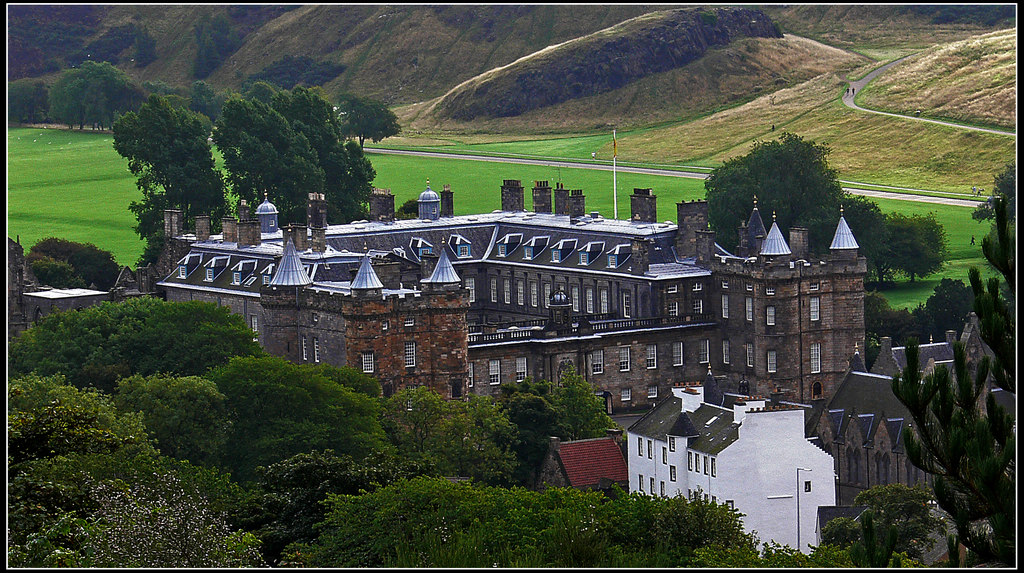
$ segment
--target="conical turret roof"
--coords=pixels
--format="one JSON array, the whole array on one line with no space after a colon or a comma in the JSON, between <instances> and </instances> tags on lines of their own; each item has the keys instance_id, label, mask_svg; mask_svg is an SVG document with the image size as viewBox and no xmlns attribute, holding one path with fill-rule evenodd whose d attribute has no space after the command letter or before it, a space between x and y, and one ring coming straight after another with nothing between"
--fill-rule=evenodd
<instances>
[{"instance_id":1,"label":"conical turret roof","mask_svg":"<svg viewBox=\"0 0 1024 573\"><path fill-rule=\"evenodd\" d=\"M440 257L430 277L426 279L422 279L421 282L431 284L441 284L460 283L461 279L456 272L447 255L448 248L442 244Z\"/></svg>"},{"instance_id":2,"label":"conical turret roof","mask_svg":"<svg viewBox=\"0 0 1024 573\"><path fill-rule=\"evenodd\" d=\"M368 254L365 254L361 262L358 271L351 284L350 288L354 290L363 289L363 290L376 289L382 289L383 285L374 271Z\"/></svg>"},{"instance_id":3,"label":"conical turret roof","mask_svg":"<svg viewBox=\"0 0 1024 573\"><path fill-rule=\"evenodd\" d=\"M768 234L758 210L756 197L755 196L753 210L747 223L747 227L750 238L752 242L756 237L760 236L764 237Z\"/></svg>"},{"instance_id":4,"label":"conical turret roof","mask_svg":"<svg viewBox=\"0 0 1024 573\"><path fill-rule=\"evenodd\" d=\"M704 402L721 406L724 402L724 394L718 386L717 381L712 373L710 362L703 386L703 400Z\"/></svg>"},{"instance_id":5,"label":"conical turret roof","mask_svg":"<svg viewBox=\"0 0 1024 573\"><path fill-rule=\"evenodd\" d=\"M845 216L841 215L830 249L858 249L859 245L845 220Z\"/></svg>"},{"instance_id":6,"label":"conical turret roof","mask_svg":"<svg viewBox=\"0 0 1024 573\"><path fill-rule=\"evenodd\" d=\"M311 284L312 281L306 272L295 248L289 237L285 245L283 255L276 272L270 283L273 286L305 286Z\"/></svg>"},{"instance_id":7,"label":"conical turret roof","mask_svg":"<svg viewBox=\"0 0 1024 573\"><path fill-rule=\"evenodd\" d=\"M771 256L790 255L791 251L776 222L773 220L773 224L762 246L760 253L762 255Z\"/></svg>"}]
</instances>

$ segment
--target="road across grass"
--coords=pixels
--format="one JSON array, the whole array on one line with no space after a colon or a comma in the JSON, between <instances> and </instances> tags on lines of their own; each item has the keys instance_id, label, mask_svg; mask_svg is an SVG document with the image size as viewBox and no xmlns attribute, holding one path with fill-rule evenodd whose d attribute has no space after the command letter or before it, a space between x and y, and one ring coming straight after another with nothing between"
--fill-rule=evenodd
<instances>
[{"instance_id":1,"label":"road across grass","mask_svg":"<svg viewBox=\"0 0 1024 573\"><path fill-rule=\"evenodd\" d=\"M614 166L603 163L591 163L579 161L564 161L549 159L533 159L518 157L506 157L452 153L433 151L403 150L366 147L365 152L461 160L481 161L555 167L612 171ZM975 207L983 201L932 196L927 194L940 192L920 189L906 189L911 193L902 193L894 191L884 191L844 185L843 189L852 194L879 198L966 207ZM706 179L709 174L695 171L627 166L615 166L616 171L626 173L635 173L661 176Z\"/></svg>"}]
</instances>

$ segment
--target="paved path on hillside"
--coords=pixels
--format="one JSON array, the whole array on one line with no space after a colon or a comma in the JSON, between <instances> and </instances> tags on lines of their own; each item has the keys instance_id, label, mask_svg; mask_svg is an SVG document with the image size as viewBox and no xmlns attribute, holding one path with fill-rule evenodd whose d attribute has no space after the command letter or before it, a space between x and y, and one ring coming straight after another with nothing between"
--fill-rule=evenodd
<instances>
[{"instance_id":1,"label":"paved path on hillside","mask_svg":"<svg viewBox=\"0 0 1024 573\"><path fill-rule=\"evenodd\" d=\"M612 171L612 165L553 160L506 157L482 156L429 151L397 150L367 147L364 152L438 158L442 159L469 160L565 168L587 169ZM981 201L966 199L946 198L861 188L856 187L857 183L841 181L844 189L852 194L880 198L967 207L976 207ZM616 166L617 172L700 179L706 179L709 174L693 171L681 171L666 169ZM909 191L927 193L929 190L900 188Z\"/></svg>"},{"instance_id":2,"label":"paved path on hillside","mask_svg":"<svg viewBox=\"0 0 1024 573\"><path fill-rule=\"evenodd\" d=\"M1016 137L1016 133L998 130L965 125L949 122L917 117L874 110L858 106L855 101L855 94L879 75L883 73L891 67L915 55L911 54L888 63L872 71L861 79L848 82L852 92L848 89L842 97L843 104L851 108L863 112L937 124L960 129L970 130Z\"/></svg>"}]
</instances>

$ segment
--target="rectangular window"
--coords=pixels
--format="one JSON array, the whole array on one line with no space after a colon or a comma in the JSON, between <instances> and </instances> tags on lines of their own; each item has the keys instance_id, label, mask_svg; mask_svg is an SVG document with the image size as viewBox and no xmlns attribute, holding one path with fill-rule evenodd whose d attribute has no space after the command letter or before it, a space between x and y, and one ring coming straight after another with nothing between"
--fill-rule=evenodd
<instances>
[{"instance_id":1,"label":"rectangular window","mask_svg":"<svg viewBox=\"0 0 1024 573\"><path fill-rule=\"evenodd\" d=\"M525 304L525 286L523 281L519 280L517 283L517 304L521 306Z\"/></svg>"},{"instance_id":2,"label":"rectangular window","mask_svg":"<svg viewBox=\"0 0 1024 573\"><path fill-rule=\"evenodd\" d=\"M810 364L812 373L821 373L821 343L812 343L810 349Z\"/></svg>"},{"instance_id":3,"label":"rectangular window","mask_svg":"<svg viewBox=\"0 0 1024 573\"><path fill-rule=\"evenodd\" d=\"M653 369L657 367L657 344L648 344L646 348L646 367L649 369Z\"/></svg>"},{"instance_id":4,"label":"rectangular window","mask_svg":"<svg viewBox=\"0 0 1024 573\"><path fill-rule=\"evenodd\" d=\"M649 438L647 441L647 458L649 459L653 459L653 446L652 442Z\"/></svg>"},{"instance_id":5,"label":"rectangular window","mask_svg":"<svg viewBox=\"0 0 1024 573\"><path fill-rule=\"evenodd\" d=\"M668 452L667 447L663 446L662 449L662 462L663 464L667 464L667 454Z\"/></svg>"},{"instance_id":6,"label":"rectangular window","mask_svg":"<svg viewBox=\"0 0 1024 573\"><path fill-rule=\"evenodd\" d=\"M406 317L404 321L404 326L408 327L412 327L415 326L415 317Z\"/></svg>"},{"instance_id":7,"label":"rectangular window","mask_svg":"<svg viewBox=\"0 0 1024 573\"><path fill-rule=\"evenodd\" d=\"M571 287L572 309L575 313L580 311L580 298L579 287L575 285Z\"/></svg>"},{"instance_id":8,"label":"rectangular window","mask_svg":"<svg viewBox=\"0 0 1024 573\"><path fill-rule=\"evenodd\" d=\"M818 321L820 318L820 297L810 297L810 321Z\"/></svg>"},{"instance_id":9,"label":"rectangular window","mask_svg":"<svg viewBox=\"0 0 1024 573\"><path fill-rule=\"evenodd\" d=\"M608 293L607 289L600 289L600 313L609 313L609 306Z\"/></svg>"},{"instance_id":10,"label":"rectangular window","mask_svg":"<svg viewBox=\"0 0 1024 573\"><path fill-rule=\"evenodd\" d=\"M673 343L672 348L673 366L682 366L684 363L684 351L683 342L679 341Z\"/></svg>"},{"instance_id":11,"label":"rectangular window","mask_svg":"<svg viewBox=\"0 0 1024 573\"><path fill-rule=\"evenodd\" d=\"M469 293L469 302L471 303L475 302L475 279L471 277L465 279L465 286Z\"/></svg>"},{"instance_id":12,"label":"rectangular window","mask_svg":"<svg viewBox=\"0 0 1024 573\"><path fill-rule=\"evenodd\" d=\"M187 267L183 265L179 267L178 278L184 279L187 275Z\"/></svg>"},{"instance_id":13,"label":"rectangular window","mask_svg":"<svg viewBox=\"0 0 1024 573\"><path fill-rule=\"evenodd\" d=\"M752 343L746 343L746 361L747 367L753 368L754 364L754 352Z\"/></svg>"},{"instance_id":14,"label":"rectangular window","mask_svg":"<svg viewBox=\"0 0 1024 573\"><path fill-rule=\"evenodd\" d=\"M811 484L811 480L810 482L809 480L804 482L804 492L808 492L808 493L812 491Z\"/></svg>"},{"instance_id":15,"label":"rectangular window","mask_svg":"<svg viewBox=\"0 0 1024 573\"><path fill-rule=\"evenodd\" d=\"M620 371L630 371L630 347L624 346L619 348L619 367Z\"/></svg>"},{"instance_id":16,"label":"rectangular window","mask_svg":"<svg viewBox=\"0 0 1024 573\"><path fill-rule=\"evenodd\" d=\"M728 289L729 287L729 283L727 280L723 280L721 283L721 288L724 289Z\"/></svg>"},{"instance_id":17,"label":"rectangular window","mask_svg":"<svg viewBox=\"0 0 1024 573\"><path fill-rule=\"evenodd\" d=\"M553 249L551 252L551 258L552 262L556 262L554 263L560 262L561 256L561 251L558 249Z\"/></svg>"},{"instance_id":18,"label":"rectangular window","mask_svg":"<svg viewBox=\"0 0 1024 573\"><path fill-rule=\"evenodd\" d=\"M810 291L817 291L821 288L819 282L815 281L810 283L809 288Z\"/></svg>"},{"instance_id":19,"label":"rectangular window","mask_svg":"<svg viewBox=\"0 0 1024 573\"><path fill-rule=\"evenodd\" d=\"M500 360L496 359L489 359L489 385L495 385L500 384Z\"/></svg>"},{"instance_id":20,"label":"rectangular window","mask_svg":"<svg viewBox=\"0 0 1024 573\"><path fill-rule=\"evenodd\" d=\"M657 398L658 393L658 389L657 385L648 385L647 390L647 397L650 399Z\"/></svg>"},{"instance_id":21,"label":"rectangular window","mask_svg":"<svg viewBox=\"0 0 1024 573\"><path fill-rule=\"evenodd\" d=\"M669 439L669 449L672 453L676 451L676 439L674 436L670 436Z\"/></svg>"},{"instance_id":22,"label":"rectangular window","mask_svg":"<svg viewBox=\"0 0 1024 573\"><path fill-rule=\"evenodd\" d=\"M678 316L678 301L673 301L669 303L669 308L668 310L669 316L674 316L672 317Z\"/></svg>"},{"instance_id":23,"label":"rectangular window","mask_svg":"<svg viewBox=\"0 0 1024 573\"><path fill-rule=\"evenodd\" d=\"M670 481L673 482L677 481L677 479L676 466L672 465L669 466L670 472Z\"/></svg>"},{"instance_id":24,"label":"rectangular window","mask_svg":"<svg viewBox=\"0 0 1024 573\"><path fill-rule=\"evenodd\" d=\"M712 457L710 461L711 461L711 477L716 477L716 458Z\"/></svg>"},{"instance_id":25,"label":"rectangular window","mask_svg":"<svg viewBox=\"0 0 1024 573\"><path fill-rule=\"evenodd\" d=\"M254 332L258 332L258 320L257 315L253 314L251 315L250 316L250 324L251 328Z\"/></svg>"},{"instance_id":26,"label":"rectangular window","mask_svg":"<svg viewBox=\"0 0 1024 573\"><path fill-rule=\"evenodd\" d=\"M692 288L693 292L702 291L703 287L703 285L701 282L697 282L693 284Z\"/></svg>"},{"instance_id":27,"label":"rectangular window","mask_svg":"<svg viewBox=\"0 0 1024 573\"><path fill-rule=\"evenodd\" d=\"M498 299L497 292L497 279L492 277L490 284L490 298L492 303L497 303Z\"/></svg>"},{"instance_id":28,"label":"rectangular window","mask_svg":"<svg viewBox=\"0 0 1024 573\"><path fill-rule=\"evenodd\" d=\"M526 357L516 357L516 381L523 381L527 376L527 361Z\"/></svg>"},{"instance_id":29,"label":"rectangular window","mask_svg":"<svg viewBox=\"0 0 1024 573\"><path fill-rule=\"evenodd\" d=\"M416 341L406 341L404 347L404 362L406 367L416 367Z\"/></svg>"},{"instance_id":30,"label":"rectangular window","mask_svg":"<svg viewBox=\"0 0 1024 573\"><path fill-rule=\"evenodd\" d=\"M544 308L549 308L552 287L550 283L545 282L543 286L543 304Z\"/></svg>"},{"instance_id":31,"label":"rectangular window","mask_svg":"<svg viewBox=\"0 0 1024 573\"><path fill-rule=\"evenodd\" d=\"M767 372L771 373L775 373L777 370L777 356L775 350L768 350L767 353Z\"/></svg>"},{"instance_id":32,"label":"rectangular window","mask_svg":"<svg viewBox=\"0 0 1024 573\"><path fill-rule=\"evenodd\" d=\"M753 301L752 297L745 297L745 317L747 322L752 322L753 318Z\"/></svg>"},{"instance_id":33,"label":"rectangular window","mask_svg":"<svg viewBox=\"0 0 1024 573\"><path fill-rule=\"evenodd\" d=\"M533 258L533 247L531 246L525 246L524 249L524 259L528 260Z\"/></svg>"},{"instance_id":34,"label":"rectangular window","mask_svg":"<svg viewBox=\"0 0 1024 573\"><path fill-rule=\"evenodd\" d=\"M693 453L689 451L687 452L688 470L689 471L693 471Z\"/></svg>"},{"instance_id":35,"label":"rectangular window","mask_svg":"<svg viewBox=\"0 0 1024 573\"><path fill-rule=\"evenodd\" d=\"M668 285L666 291L668 293L677 293L678 291L678 285Z\"/></svg>"},{"instance_id":36,"label":"rectangular window","mask_svg":"<svg viewBox=\"0 0 1024 573\"><path fill-rule=\"evenodd\" d=\"M263 279L262 281L264 285L269 285L270 283L271 278L269 274L265 274L263 275Z\"/></svg>"},{"instance_id":37,"label":"rectangular window","mask_svg":"<svg viewBox=\"0 0 1024 573\"><path fill-rule=\"evenodd\" d=\"M753 287L752 283L746 283L745 286L745 290L748 291L753 291Z\"/></svg>"},{"instance_id":38,"label":"rectangular window","mask_svg":"<svg viewBox=\"0 0 1024 573\"><path fill-rule=\"evenodd\" d=\"M361 359L362 357L362 371L365 373L374 373L374 354L371 350L366 352L362 352Z\"/></svg>"},{"instance_id":39,"label":"rectangular window","mask_svg":"<svg viewBox=\"0 0 1024 573\"><path fill-rule=\"evenodd\" d=\"M538 285L536 281L530 281L530 304L533 308L538 306Z\"/></svg>"},{"instance_id":40,"label":"rectangular window","mask_svg":"<svg viewBox=\"0 0 1024 573\"><path fill-rule=\"evenodd\" d=\"M703 472L706 476L709 472L709 463L708 456L704 454L703 458L704 468L704 472Z\"/></svg>"},{"instance_id":41,"label":"rectangular window","mask_svg":"<svg viewBox=\"0 0 1024 573\"><path fill-rule=\"evenodd\" d=\"M602 374L604 370L603 369L603 350L595 350L592 354L592 374Z\"/></svg>"},{"instance_id":42,"label":"rectangular window","mask_svg":"<svg viewBox=\"0 0 1024 573\"><path fill-rule=\"evenodd\" d=\"M631 318L631 294L628 292L622 292L622 313L623 317L627 318Z\"/></svg>"},{"instance_id":43,"label":"rectangular window","mask_svg":"<svg viewBox=\"0 0 1024 573\"><path fill-rule=\"evenodd\" d=\"M381 330L386 332L389 328L389 324L390 326L389 320L382 320L381 323Z\"/></svg>"},{"instance_id":44,"label":"rectangular window","mask_svg":"<svg viewBox=\"0 0 1024 573\"><path fill-rule=\"evenodd\" d=\"M458 256L461 258L470 257L470 246L467 244L462 244L458 246Z\"/></svg>"},{"instance_id":45,"label":"rectangular window","mask_svg":"<svg viewBox=\"0 0 1024 573\"><path fill-rule=\"evenodd\" d=\"M620 397L622 402L626 402L631 401L631 388L623 388L620 392Z\"/></svg>"},{"instance_id":46,"label":"rectangular window","mask_svg":"<svg viewBox=\"0 0 1024 573\"><path fill-rule=\"evenodd\" d=\"M724 294L721 296L722 316L723 319L729 319L729 300L728 295Z\"/></svg>"},{"instance_id":47,"label":"rectangular window","mask_svg":"<svg viewBox=\"0 0 1024 573\"><path fill-rule=\"evenodd\" d=\"M503 279L503 295L505 304L511 304L511 283L510 279L506 278L507 279Z\"/></svg>"},{"instance_id":48,"label":"rectangular window","mask_svg":"<svg viewBox=\"0 0 1024 573\"><path fill-rule=\"evenodd\" d=\"M505 244L499 244L498 247L498 256L505 257L507 254L507 245Z\"/></svg>"},{"instance_id":49,"label":"rectangular window","mask_svg":"<svg viewBox=\"0 0 1024 573\"><path fill-rule=\"evenodd\" d=\"M314 337L313 342L314 340L314 362L320 363L320 348L319 341L318 337Z\"/></svg>"},{"instance_id":50,"label":"rectangular window","mask_svg":"<svg viewBox=\"0 0 1024 573\"><path fill-rule=\"evenodd\" d=\"M700 346L700 357L699 362L703 364L709 362L709 353L710 355L709 346L709 339L702 339Z\"/></svg>"},{"instance_id":51,"label":"rectangular window","mask_svg":"<svg viewBox=\"0 0 1024 573\"><path fill-rule=\"evenodd\" d=\"M662 481L660 483L660 494L661 496L665 496L665 483L666 482Z\"/></svg>"},{"instance_id":52,"label":"rectangular window","mask_svg":"<svg viewBox=\"0 0 1024 573\"><path fill-rule=\"evenodd\" d=\"M585 251L581 251L579 254L579 264L582 265L588 265L589 263L589 253Z\"/></svg>"},{"instance_id":53,"label":"rectangular window","mask_svg":"<svg viewBox=\"0 0 1024 573\"><path fill-rule=\"evenodd\" d=\"M241 272L235 271L232 274L232 283L230 284L237 285L241 283Z\"/></svg>"},{"instance_id":54,"label":"rectangular window","mask_svg":"<svg viewBox=\"0 0 1024 573\"><path fill-rule=\"evenodd\" d=\"M638 450L637 454L642 457L643 453L643 438L639 437L637 439L638 446Z\"/></svg>"},{"instance_id":55,"label":"rectangular window","mask_svg":"<svg viewBox=\"0 0 1024 573\"><path fill-rule=\"evenodd\" d=\"M474 363L470 362L468 365L468 387L471 388L475 386L475 372Z\"/></svg>"},{"instance_id":56,"label":"rectangular window","mask_svg":"<svg viewBox=\"0 0 1024 573\"><path fill-rule=\"evenodd\" d=\"M306 337L302 337L301 343L302 349L302 357L304 361L308 361L307 341Z\"/></svg>"},{"instance_id":57,"label":"rectangular window","mask_svg":"<svg viewBox=\"0 0 1024 573\"><path fill-rule=\"evenodd\" d=\"M694 470L696 473L700 473L700 455L695 453L694 458L695 463L694 466Z\"/></svg>"},{"instance_id":58,"label":"rectangular window","mask_svg":"<svg viewBox=\"0 0 1024 573\"><path fill-rule=\"evenodd\" d=\"M766 307L766 324L769 326L774 326L776 322L775 319L776 318L775 313L775 306L770 305Z\"/></svg>"},{"instance_id":59,"label":"rectangular window","mask_svg":"<svg viewBox=\"0 0 1024 573\"><path fill-rule=\"evenodd\" d=\"M722 340L722 358L724 364L729 364L731 358L730 354L731 346L729 339Z\"/></svg>"},{"instance_id":60,"label":"rectangular window","mask_svg":"<svg viewBox=\"0 0 1024 573\"><path fill-rule=\"evenodd\" d=\"M207 268L205 271L205 281L210 282L214 279L213 278L214 272L212 268Z\"/></svg>"},{"instance_id":61,"label":"rectangular window","mask_svg":"<svg viewBox=\"0 0 1024 573\"><path fill-rule=\"evenodd\" d=\"M585 291L586 295L586 311L589 315L594 313L594 294L592 288L588 287Z\"/></svg>"},{"instance_id":62,"label":"rectangular window","mask_svg":"<svg viewBox=\"0 0 1024 573\"><path fill-rule=\"evenodd\" d=\"M607 267L609 268L613 268L617 266L617 255L613 254L609 254L607 260Z\"/></svg>"},{"instance_id":63,"label":"rectangular window","mask_svg":"<svg viewBox=\"0 0 1024 573\"><path fill-rule=\"evenodd\" d=\"M692 305L693 307L693 312L695 315L699 315L703 313L703 302L701 298L695 298Z\"/></svg>"},{"instance_id":64,"label":"rectangular window","mask_svg":"<svg viewBox=\"0 0 1024 573\"><path fill-rule=\"evenodd\" d=\"M654 476L649 478L650 482L650 492L652 496L654 494L655 484L655 480Z\"/></svg>"},{"instance_id":65,"label":"rectangular window","mask_svg":"<svg viewBox=\"0 0 1024 573\"><path fill-rule=\"evenodd\" d=\"M644 490L644 478L643 474L639 474L639 491L643 492Z\"/></svg>"},{"instance_id":66,"label":"rectangular window","mask_svg":"<svg viewBox=\"0 0 1024 573\"><path fill-rule=\"evenodd\" d=\"M774 295L775 293L775 288L773 287L766 287L765 290L765 294L768 295Z\"/></svg>"},{"instance_id":67,"label":"rectangular window","mask_svg":"<svg viewBox=\"0 0 1024 573\"><path fill-rule=\"evenodd\" d=\"M735 509L734 500L726 500L725 502L726 506L730 508L731 509Z\"/></svg>"}]
</instances>

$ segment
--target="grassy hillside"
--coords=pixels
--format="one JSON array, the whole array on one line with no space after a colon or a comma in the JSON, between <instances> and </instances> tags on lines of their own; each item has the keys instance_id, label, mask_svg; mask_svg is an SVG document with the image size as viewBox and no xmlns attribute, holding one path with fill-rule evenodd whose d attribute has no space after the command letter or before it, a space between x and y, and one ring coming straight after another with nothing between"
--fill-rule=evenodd
<instances>
[{"instance_id":1,"label":"grassy hillside","mask_svg":"<svg viewBox=\"0 0 1024 573\"><path fill-rule=\"evenodd\" d=\"M1016 27L977 36L964 40L931 47L895 66L872 82L859 94L858 101L861 106L904 114L913 114L919 109L922 117L941 118L970 123L980 123L1011 130L1015 129L1017 104L1016 89Z\"/></svg>"}]
</instances>

